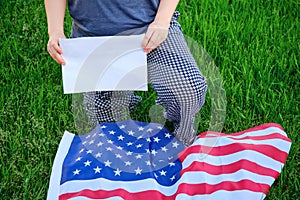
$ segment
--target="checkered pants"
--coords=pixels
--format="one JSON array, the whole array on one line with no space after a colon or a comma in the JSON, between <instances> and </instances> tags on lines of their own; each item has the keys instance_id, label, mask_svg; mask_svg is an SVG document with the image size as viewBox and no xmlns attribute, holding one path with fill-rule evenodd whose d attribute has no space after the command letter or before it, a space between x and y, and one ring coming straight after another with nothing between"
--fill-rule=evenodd
<instances>
[{"instance_id":1,"label":"checkered pants","mask_svg":"<svg viewBox=\"0 0 300 200\"><path fill-rule=\"evenodd\" d=\"M184 37L182 33L180 25L177 21L179 13L175 12L171 22L167 39L157 48L147 55L148 71L149 81L157 93L158 97L156 101L157 105L162 105L165 109L165 118L174 123L175 128L174 135L185 144L188 145L191 139L195 136L195 132L193 128L194 117L203 105L205 101L205 95L207 90L206 79L202 75L187 45ZM93 123L96 124L107 121L119 121L124 119L124 115L129 115L130 111L142 99L131 91L109 91L107 92L92 92L84 93L84 104L87 114Z\"/></svg>"}]
</instances>

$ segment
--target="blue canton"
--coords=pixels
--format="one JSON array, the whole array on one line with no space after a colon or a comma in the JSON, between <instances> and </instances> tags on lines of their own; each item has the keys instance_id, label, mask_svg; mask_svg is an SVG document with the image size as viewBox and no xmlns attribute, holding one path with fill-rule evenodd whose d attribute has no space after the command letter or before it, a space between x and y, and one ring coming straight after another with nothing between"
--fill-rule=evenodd
<instances>
[{"instance_id":1,"label":"blue canton","mask_svg":"<svg viewBox=\"0 0 300 200\"><path fill-rule=\"evenodd\" d=\"M62 172L61 184L73 180L85 180L103 178L118 181L127 181L140 180L148 178L152 178L162 185L169 186L174 184L180 177L180 172L182 168L182 164L178 158L178 154L184 149L184 145L179 141L165 128L160 124L140 122L130 120L113 123L100 123L94 130L87 134L74 137L69 151L63 164Z\"/></svg>"}]
</instances>

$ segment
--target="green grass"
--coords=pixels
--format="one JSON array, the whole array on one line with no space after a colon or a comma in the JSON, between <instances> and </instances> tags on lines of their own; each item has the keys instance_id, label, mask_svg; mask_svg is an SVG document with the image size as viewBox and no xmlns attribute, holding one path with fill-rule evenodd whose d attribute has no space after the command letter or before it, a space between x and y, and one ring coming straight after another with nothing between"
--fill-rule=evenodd
<instances>
[{"instance_id":1,"label":"green grass","mask_svg":"<svg viewBox=\"0 0 300 200\"><path fill-rule=\"evenodd\" d=\"M240 131L267 122L273 122L281 124L293 142L288 159L282 173L271 188L266 199L300 199L300 147L298 135L300 131L300 70L299 66L300 56L300 25L299 21L300 11L299 1L295 0L286 1L282 0L217 0L181 0L178 10L182 13L179 21L182 26L184 34L203 46L214 61L224 84L227 100L226 120L224 124L223 132L230 133ZM0 60L0 89L0 192L2 200L27 199L45 199L53 160L60 140L64 130L75 131L72 109L72 96L62 94L61 68L51 60L46 51L47 37L47 29L43 1L0 0ZM210 100L212 94L208 94L207 101L200 114L199 132L207 130L209 126L212 104ZM145 98L144 104L139 106L137 111L142 116L148 115L148 109L154 102L155 94L151 91L146 93L141 93ZM66 34L70 32L70 17L66 21Z\"/></svg>"}]
</instances>

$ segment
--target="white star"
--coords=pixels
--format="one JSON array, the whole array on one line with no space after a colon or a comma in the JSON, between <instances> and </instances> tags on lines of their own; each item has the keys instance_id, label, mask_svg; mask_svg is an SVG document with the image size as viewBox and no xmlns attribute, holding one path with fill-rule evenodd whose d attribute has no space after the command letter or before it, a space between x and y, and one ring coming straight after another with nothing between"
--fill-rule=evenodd
<instances>
[{"instance_id":1,"label":"white star","mask_svg":"<svg viewBox=\"0 0 300 200\"><path fill-rule=\"evenodd\" d=\"M152 155L153 153L154 157L158 152L153 149L151 152Z\"/></svg>"},{"instance_id":2,"label":"white star","mask_svg":"<svg viewBox=\"0 0 300 200\"><path fill-rule=\"evenodd\" d=\"M147 132L152 132L153 130L154 129L151 128L147 129Z\"/></svg>"},{"instance_id":3,"label":"white star","mask_svg":"<svg viewBox=\"0 0 300 200\"><path fill-rule=\"evenodd\" d=\"M121 135L119 135L118 138L118 140L122 140L122 142L125 137Z\"/></svg>"},{"instance_id":4,"label":"white star","mask_svg":"<svg viewBox=\"0 0 300 200\"><path fill-rule=\"evenodd\" d=\"M108 160L104 162L105 166L111 167L110 166L112 162L111 162Z\"/></svg>"},{"instance_id":5,"label":"white star","mask_svg":"<svg viewBox=\"0 0 300 200\"><path fill-rule=\"evenodd\" d=\"M102 169L103 168L99 168L98 165L95 169L94 167L95 173L95 174L98 173L100 173Z\"/></svg>"},{"instance_id":6,"label":"white star","mask_svg":"<svg viewBox=\"0 0 300 200\"><path fill-rule=\"evenodd\" d=\"M143 138L143 136L139 136L139 137L136 138L139 139Z\"/></svg>"},{"instance_id":7,"label":"white star","mask_svg":"<svg viewBox=\"0 0 300 200\"><path fill-rule=\"evenodd\" d=\"M127 125L122 125L121 124L120 129L124 129L126 126Z\"/></svg>"},{"instance_id":8,"label":"white star","mask_svg":"<svg viewBox=\"0 0 300 200\"><path fill-rule=\"evenodd\" d=\"M79 174L81 170L75 169L77 170L73 171L73 175L79 175Z\"/></svg>"},{"instance_id":9,"label":"white star","mask_svg":"<svg viewBox=\"0 0 300 200\"><path fill-rule=\"evenodd\" d=\"M169 156L171 157L168 157L168 161L169 160L173 159L173 156Z\"/></svg>"},{"instance_id":10,"label":"white star","mask_svg":"<svg viewBox=\"0 0 300 200\"><path fill-rule=\"evenodd\" d=\"M149 166L151 166L151 163L149 159L147 162L146 160L146 165Z\"/></svg>"},{"instance_id":11,"label":"white star","mask_svg":"<svg viewBox=\"0 0 300 200\"><path fill-rule=\"evenodd\" d=\"M149 149L145 149L146 151L146 153L150 153L150 150Z\"/></svg>"},{"instance_id":12,"label":"white star","mask_svg":"<svg viewBox=\"0 0 300 200\"><path fill-rule=\"evenodd\" d=\"M158 177L155 172L154 174L154 175L157 180Z\"/></svg>"},{"instance_id":13,"label":"white star","mask_svg":"<svg viewBox=\"0 0 300 200\"><path fill-rule=\"evenodd\" d=\"M114 135L116 132L112 130L113 131L109 131L109 134Z\"/></svg>"},{"instance_id":14,"label":"white star","mask_svg":"<svg viewBox=\"0 0 300 200\"><path fill-rule=\"evenodd\" d=\"M149 138L146 139L147 142L151 142L151 139Z\"/></svg>"},{"instance_id":15,"label":"white star","mask_svg":"<svg viewBox=\"0 0 300 200\"><path fill-rule=\"evenodd\" d=\"M157 137L155 137L154 140L154 142L158 142L157 143L161 140Z\"/></svg>"},{"instance_id":16,"label":"white star","mask_svg":"<svg viewBox=\"0 0 300 200\"><path fill-rule=\"evenodd\" d=\"M84 151L84 148L83 148L78 152L81 153Z\"/></svg>"},{"instance_id":17,"label":"white star","mask_svg":"<svg viewBox=\"0 0 300 200\"><path fill-rule=\"evenodd\" d=\"M78 161L79 161L83 158L81 157L79 157L75 160Z\"/></svg>"},{"instance_id":18,"label":"white star","mask_svg":"<svg viewBox=\"0 0 300 200\"><path fill-rule=\"evenodd\" d=\"M132 155L133 152L129 151L125 154L130 155Z\"/></svg>"},{"instance_id":19,"label":"white star","mask_svg":"<svg viewBox=\"0 0 300 200\"><path fill-rule=\"evenodd\" d=\"M170 168L171 166L175 166L175 163L171 162L169 164Z\"/></svg>"},{"instance_id":20,"label":"white star","mask_svg":"<svg viewBox=\"0 0 300 200\"><path fill-rule=\"evenodd\" d=\"M118 176L116 175L120 176L120 173L123 171L119 170L119 168L116 169L118 170L113 171L115 172L115 176Z\"/></svg>"},{"instance_id":21,"label":"white star","mask_svg":"<svg viewBox=\"0 0 300 200\"><path fill-rule=\"evenodd\" d=\"M97 153L96 155L96 159L97 158L102 156L102 153Z\"/></svg>"},{"instance_id":22,"label":"white star","mask_svg":"<svg viewBox=\"0 0 300 200\"><path fill-rule=\"evenodd\" d=\"M136 148L141 148L142 146L142 144L138 144L137 146L136 144Z\"/></svg>"},{"instance_id":23,"label":"white star","mask_svg":"<svg viewBox=\"0 0 300 200\"><path fill-rule=\"evenodd\" d=\"M145 129L143 127L139 127L138 129L139 131L143 131Z\"/></svg>"},{"instance_id":24,"label":"white star","mask_svg":"<svg viewBox=\"0 0 300 200\"><path fill-rule=\"evenodd\" d=\"M112 140L108 140L107 141L109 144L113 144L113 141Z\"/></svg>"},{"instance_id":25,"label":"white star","mask_svg":"<svg viewBox=\"0 0 300 200\"><path fill-rule=\"evenodd\" d=\"M119 154L115 154L116 156L116 158L121 158L123 157Z\"/></svg>"},{"instance_id":26,"label":"white star","mask_svg":"<svg viewBox=\"0 0 300 200\"><path fill-rule=\"evenodd\" d=\"M93 151L94 150L90 150L86 151L87 154L91 154Z\"/></svg>"},{"instance_id":27,"label":"white star","mask_svg":"<svg viewBox=\"0 0 300 200\"><path fill-rule=\"evenodd\" d=\"M91 136L94 137L98 134L96 133L95 133Z\"/></svg>"},{"instance_id":28,"label":"white star","mask_svg":"<svg viewBox=\"0 0 300 200\"><path fill-rule=\"evenodd\" d=\"M137 172L136 173L137 176L138 174L141 175L142 169L139 168L139 167L133 171Z\"/></svg>"},{"instance_id":29,"label":"white star","mask_svg":"<svg viewBox=\"0 0 300 200\"><path fill-rule=\"evenodd\" d=\"M91 140L89 143L90 145L94 143L94 140Z\"/></svg>"},{"instance_id":30,"label":"white star","mask_svg":"<svg viewBox=\"0 0 300 200\"><path fill-rule=\"evenodd\" d=\"M103 133L97 134L101 137L104 137L106 135Z\"/></svg>"},{"instance_id":31,"label":"white star","mask_svg":"<svg viewBox=\"0 0 300 200\"><path fill-rule=\"evenodd\" d=\"M176 180L175 179L175 175L174 175L169 179L172 181Z\"/></svg>"},{"instance_id":32,"label":"white star","mask_svg":"<svg viewBox=\"0 0 300 200\"><path fill-rule=\"evenodd\" d=\"M161 130L164 128L161 126L156 127Z\"/></svg>"},{"instance_id":33,"label":"white star","mask_svg":"<svg viewBox=\"0 0 300 200\"><path fill-rule=\"evenodd\" d=\"M107 147L106 150L107 151L111 151L114 150L110 147Z\"/></svg>"},{"instance_id":34,"label":"white star","mask_svg":"<svg viewBox=\"0 0 300 200\"><path fill-rule=\"evenodd\" d=\"M167 152L168 150L165 146L161 148L163 150L161 151Z\"/></svg>"},{"instance_id":35,"label":"white star","mask_svg":"<svg viewBox=\"0 0 300 200\"><path fill-rule=\"evenodd\" d=\"M127 146L130 146L134 143L130 142L129 142L128 141Z\"/></svg>"},{"instance_id":36,"label":"white star","mask_svg":"<svg viewBox=\"0 0 300 200\"><path fill-rule=\"evenodd\" d=\"M129 132L128 130L128 134L132 136L134 135L134 133L131 129Z\"/></svg>"},{"instance_id":37,"label":"white star","mask_svg":"<svg viewBox=\"0 0 300 200\"><path fill-rule=\"evenodd\" d=\"M122 150L123 148L124 147L118 146L117 149Z\"/></svg>"},{"instance_id":38,"label":"white star","mask_svg":"<svg viewBox=\"0 0 300 200\"><path fill-rule=\"evenodd\" d=\"M88 142L86 141L82 142L82 144L84 145Z\"/></svg>"},{"instance_id":39,"label":"white star","mask_svg":"<svg viewBox=\"0 0 300 200\"><path fill-rule=\"evenodd\" d=\"M96 145L99 147L103 145L103 144L104 143L100 142Z\"/></svg>"},{"instance_id":40,"label":"white star","mask_svg":"<svg viewBox=\"0 0 300 200\"><path fill-rule=\"evenodd\" d=\"M162 170L161 172L160 170L160 175L162 176L166 176L166 171Z\"/></svg>"},{"instance_id":41,"label":"white star","mask_svg":"<svg viewBox=\"0 0 300 200\"><path fill-rule=\"evenodd\" d=\"M104 125L102 125L101 128L104 129L107 127Z\"/></svg>"},{"instance_id":42,"label":"white star","mask_svg":"<svg viewBox=\"0 0 300 200\"><path fill-rule=\"evenodd\" d=\"M136 157L135 155L136 159L141 159L142 157L141 153L140 155L139 153Z\"/></svg>"},{"instance_id":43,"label":"white star","mask_svg":"<svg viewBox=\"0 0 300 200\"><path fill-rule=\"evenodd\" d=\"M86 160L88 161L84 162L85 167L88 166L90 166L91 162L92 161Z\"/></svg>"},{"instance_id":44,"label":"white star","mask_svg":"<svg viewBox=\"0 0 300 200\"><path fill-rule=\"evenodd\" d=\"M176 141L172 143L172 147L178 148L177 147L180 145L176 142L178 141Z\"/></svg>"},{"instance_id":45,"label":"white star","mask_svg":"<svg viewBox=\"0 0 300 200\"><path fill-rule=\"evenodd\" d=\"M89 135L85 137L87 138L86 139L90 138L92 136Z\"/></svg>"},{"instance_id":46,"label":"white star","mask_svg":"<svg viewBox=\"0 0 300 200\"><path fill-rule=\"evenodd\" d=\"M126 161L125 164L125 166L131 166L132 162L128 161Z\"/></svg>"},{"instance_id":47,"label":"white star","mask_svg":"<svg viewBox=\"0 0 300 200\"><path fill-rule=\"evenodd\" d=\"M171 136L171 134L167 133L165 133L165 137L168 138L172 137Z\"/></svg>"}]
</instances>

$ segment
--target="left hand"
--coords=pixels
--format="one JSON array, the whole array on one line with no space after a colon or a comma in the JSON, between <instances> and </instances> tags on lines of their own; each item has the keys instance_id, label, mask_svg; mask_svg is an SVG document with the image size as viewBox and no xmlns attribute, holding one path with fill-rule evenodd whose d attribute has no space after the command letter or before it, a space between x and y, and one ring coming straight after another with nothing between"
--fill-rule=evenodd
<instances>
[{"instance_id":1,"label":"left hand","mask_svg":"<svg viewBox=\"0 0 300 200\"><path fill-rule=\"evenodd\" d=\"M167 37L168 35L169 25L167 25L154 21L149 26L142 42L142 47L146 53L150 53L153 49L157 48Z\"/></svg>"}]
</instances>

